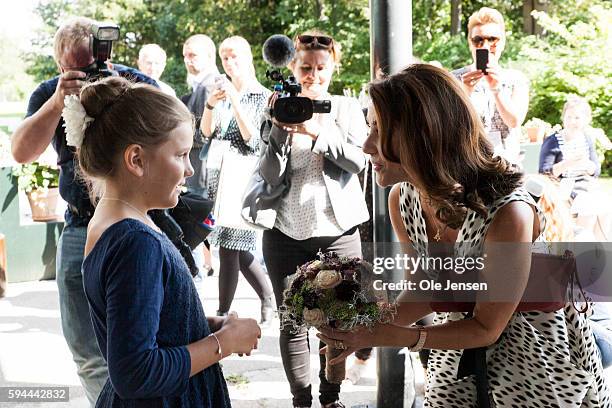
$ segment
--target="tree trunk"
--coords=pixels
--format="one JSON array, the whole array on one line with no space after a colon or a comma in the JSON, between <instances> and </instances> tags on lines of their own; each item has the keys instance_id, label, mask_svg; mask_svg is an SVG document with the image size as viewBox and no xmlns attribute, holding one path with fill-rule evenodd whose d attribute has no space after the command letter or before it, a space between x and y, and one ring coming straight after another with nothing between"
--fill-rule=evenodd
<instances>
[{"instance_id":1,"label":"tree trunk","mask_svg":"<svg viewBox=\"0 0 612 408\"><path fill-rule=\"evenodd\" d=\"M315 0L317 17L320 21L325 20L326 16L325 15L325 7L322 0Z\"/></svg>"},{"instance_id":2,"label":"tree trunk","mask_svg":"<svg viewBox=\"0 0 612 408\"><path fill-rule=\"evenodd\" d=\"M451 35L457 35L461 33L461 0L451 0Z\"/></svg>"},{"instance_id":3,"label":"tree trunk","mask_svg":"<svg viewBox=\"0 0 612 408\"><path fill-rule=\"evenodd\" d=\"M534 20L531 16L530 12L534 9L533 4L533 0L523 0L523 31L527 34L534 34Z\"/></svg>"},{"instance_id":4,"label":"tree trunk","mask_svg":"<svg viewBox=\"0 0 612 408\"><path fill-rule=\"evenodd\" d=\"M528 34L534 34L538 35L542 34L543 30L541 26L537 24L535 19L530 15L533 10L548 12L550 4L549 1L531 0L523 0L523 31Z\"/></svg>"}]
</instances>

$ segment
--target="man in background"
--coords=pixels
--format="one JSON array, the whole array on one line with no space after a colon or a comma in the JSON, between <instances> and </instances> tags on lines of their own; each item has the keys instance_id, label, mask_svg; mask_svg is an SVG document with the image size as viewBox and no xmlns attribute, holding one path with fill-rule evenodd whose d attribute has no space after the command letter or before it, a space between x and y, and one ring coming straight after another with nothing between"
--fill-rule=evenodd
<instances>
[{"instance_id":1,"label":"man in background","mask_svg":"<svg viewBox=\"0 0 612 408\"><path fill-rule=\"evenodd\" d=\"M174 96L176 96L174 89L166 83L160 80L160 78L165 68L167 57L166 53L158 44L146 44L139 50L139 57L137 62L138 68L141 72L155 80L158 84L161 90L165 93Z\"/></svg>"},{"instance_id":2,"label":"man in background","mask_svg":"<svg viewBox=\"0 0 612 408\"><path fill-rule=\"evenodd\" d=\"M182 96L181 99L195 116L196 122L193 147L190 154L190 158L195 174L187 180L187 187L193 192L204 195L206 190L205 151L203 153L204 140L200 130L200 123L208 95L213 90L215 77L219 75L219 71L216 65L216 47L211 38L203 34L198 34L190 37L185 41L183 48L183 55L187 73L187 81L192 91L189 95Z\"/></svg>"},{"instance_id":3,"label":"man in background","mask_svg":"<svg viewBox=\"0 0 612 408\"><path fill-rule=\"evenodd\" d=\"M189 190L203 196L207 196L206 181L206 155L208 146L205 146L205 142L200 129L200 123L209 93L214 89L215 79L220 73L216 65L216 47L211 38L203 34L197 34L188 38L183 45L183 53L184 61L187 71L187 82L193 92L180 98L196 118L193 147L190 153L190 158L195 174L187 180L187 186ZM206 240L203 247L204 262L201 262L199 247L192 251L197 263L203 265L204 273L213 274L211 257L208 244Z\"/></svg>"}]
</instances>

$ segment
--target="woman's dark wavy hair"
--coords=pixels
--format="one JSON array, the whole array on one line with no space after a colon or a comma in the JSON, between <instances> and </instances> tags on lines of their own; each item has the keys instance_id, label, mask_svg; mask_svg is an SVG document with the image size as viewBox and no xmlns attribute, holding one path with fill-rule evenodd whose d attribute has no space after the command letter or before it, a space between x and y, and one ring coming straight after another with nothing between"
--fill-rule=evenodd
<instances>
[{"instance_id":1,"label":"woman's dark wavy hair","mask_svg":"<svg viewBox=\"0 0 612 408\"><path fill-rule=\"evenodd\" d=\"M493 148L487 139L481 120L472 106L469 98L456 79L444 70L428 64L413 64L398 73L370 83L369 92L376 110L381 154L388 160L401 164L402 168L410 175L418 188L429 196L436 211L437 218L452 228L460 228L468 209L472 209L483 217L487 216L487 206L497 199L508 194L521 184L522 174L515 171L507 161L499 157L493 157Z\"/></svg>"}]
</instances>

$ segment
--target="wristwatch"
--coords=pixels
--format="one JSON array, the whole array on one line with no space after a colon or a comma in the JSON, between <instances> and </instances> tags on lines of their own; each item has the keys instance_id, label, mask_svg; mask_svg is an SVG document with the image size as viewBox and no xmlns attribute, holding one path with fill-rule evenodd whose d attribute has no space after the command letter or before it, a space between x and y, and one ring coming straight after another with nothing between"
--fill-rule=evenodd
<instances>
[{"instance_id":1,"label":"wristwatch","mask_svg":"<svg viewBox=\"0 0 612 408\"><path fill-rule=\"evenodd\" d=\"M205 104L205 108L212 111L213 109L214 111L214 106L210 105L207 101Z\"/></svg>"},{"instance_id":2,"label":"wristwatch","mask_svg":"<svg viewBox=\"0 0 612 408\"><path fill-rule=\"evenodd\" d=\"M417 340L416 344L411 347L408 347L409 351L412 352L417 352L422 350L427 338L427 332L423 326L418 326L419 334L418 340Z\"/></svg>"}]
</instances>

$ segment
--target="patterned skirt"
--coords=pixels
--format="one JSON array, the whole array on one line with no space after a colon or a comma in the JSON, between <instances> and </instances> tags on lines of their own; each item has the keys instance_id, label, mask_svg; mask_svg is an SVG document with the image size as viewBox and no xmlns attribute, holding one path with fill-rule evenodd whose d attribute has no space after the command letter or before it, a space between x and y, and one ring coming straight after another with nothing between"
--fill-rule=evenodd
<instances>
[{"instance_id":1,"label":"patterned skirt","mask_svg":"<svg viewBox=\"0 0 612 408\"><path fill-rule=\"evenodd\" d=\"M207 237L211 245L221 247L226 249L242 251L252 251L256 249L256 232L251 230L245 230L225 227L217 226L213 232ZM216 199L220 172L214 169L209 169L207 172L207 188L210 199Z\"/></svg>"}]
</instances>

